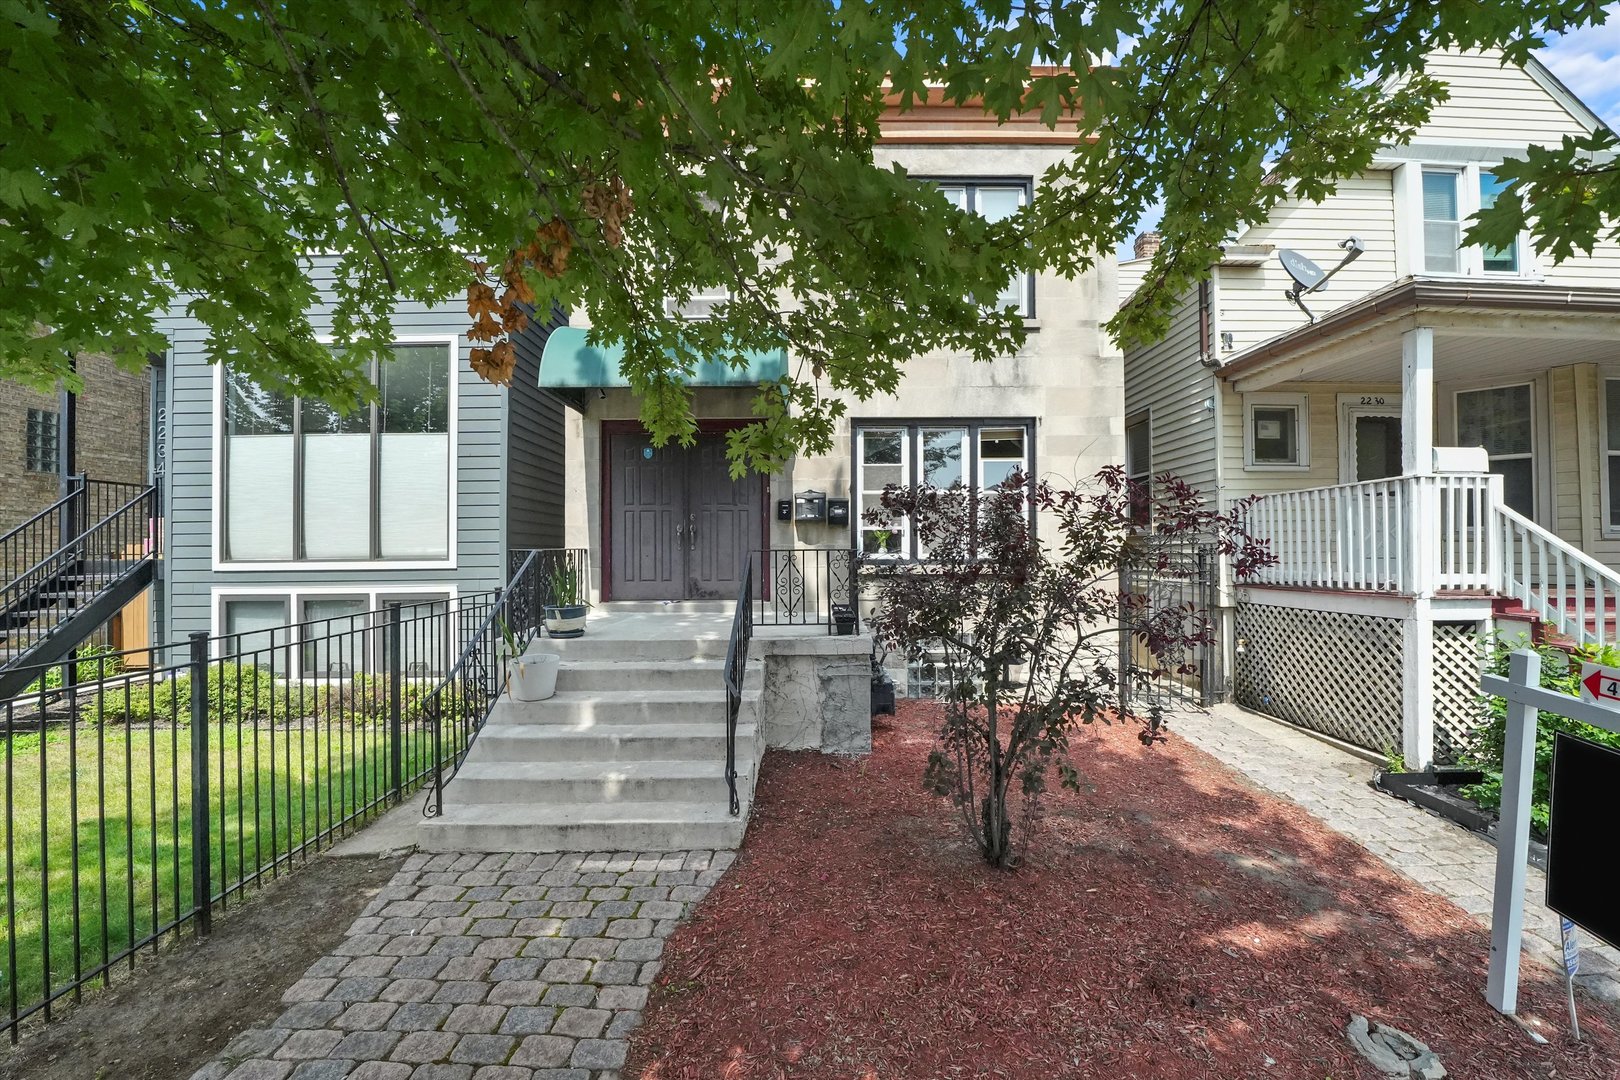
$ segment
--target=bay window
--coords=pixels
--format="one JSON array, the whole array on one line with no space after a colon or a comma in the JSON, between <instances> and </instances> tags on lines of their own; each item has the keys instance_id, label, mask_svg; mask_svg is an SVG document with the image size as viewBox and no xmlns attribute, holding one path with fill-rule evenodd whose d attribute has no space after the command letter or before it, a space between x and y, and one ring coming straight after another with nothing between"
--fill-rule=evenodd
<instances>
[{"instance_id":1,"label":"bay window","mask_svg":"<svg viewBox=\"0 0 1620 1080\"><path fill-rule=\"evenodd\" d=\"M453 352L445 344L400 344L370 374L379 391L377 401L345 415L321 401L284 396L227 367L224 374L223 559L236 562L444 560L449 557L450 457L449 402Z\"/></svg>"},{"instance_id":2,"label":"bay window","mask_svg":"<svg viewBox=\"0 0 1620 1080\"><path fill-rule=\"evenodd\" d=\"M979 421L903 422L857 426L855 434L855 467L859 546L867 555L897 559L926 559L928 554L903 519L879 527L868 524L865 512L880 507L883 493L890 486L930 485L941 489L960 484L982 493L1017 475L1031 475L1031 428L1027 422Z\"/></svg>"}]
</instances>

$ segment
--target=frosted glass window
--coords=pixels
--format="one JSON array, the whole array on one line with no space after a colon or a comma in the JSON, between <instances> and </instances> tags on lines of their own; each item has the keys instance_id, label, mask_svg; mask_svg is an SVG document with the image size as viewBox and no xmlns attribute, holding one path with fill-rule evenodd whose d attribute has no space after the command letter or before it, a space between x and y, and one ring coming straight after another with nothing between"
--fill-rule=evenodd
<instances>
[{"instance_id":1,"label":"frosted glass window","mask_svg":"<svg viewBox=\"0 0 1620 1080\"><path fill-rule=\"evenodd\" d=\"M399 345L370 372L378 388L378 402L344 414L317 399L294 399L266 390L244 376L228 372L226 387L225 559L237 561L352 561L448 558L450 546L450 434L451 362L445 345Z\"/></svg>"},{"instance_id":2,"label":"frosted glass window","mask_svg":"<svg viewBox=\"0 0 1620 1080\"><path fill-rule=\"evenodd\" d=\"M1425 269L1432 272L1459 273L1460 221L1458 191L1459 173L1448 171L1425 170L1422 174L1424 253Z\"/></svg>"},{"instance_id":3,"label":"frosted glass window","mask_svg":"<svg viewBox=\"0 0 1620 1080\"><path fill-rule=\"evenodd\" d=\"M226 558L241 561L287 560L294 557L293 512L294 470L294 399L265 388L244 375L227 370L225 378L225 470L224 485Z\"/></svg>"},{"instance_id":4,"label":"frosted glass window","mask_svg":"<svg viewBox=\"0 0 1620 1080\"><path fill-rule=\"evenodd\" d=\"M366 633L367 621L363 616L368 606L366 599L356 597L324 598L303 600L301 616L303 645L303 675L345 677L368 669L367 653L372 643L370 634Z\"/></svg>"},{"instance_id":5,"label":"frosted glass window","mask_svg":"<svg viewBox=\"0 0 1620 1080\"><path fill-rule=\"evenodd\" d=\"M287 674L287 659L283 647L288 641L288 631L279 629L288 625L288 605L285 599L226 600L223 605L223 628L227 636L225 650L227 654L240 658L239 663L273 670L281 674Z\"/></svg>"},{"instance_id":6,"label":"frosted glass window","mask_svg":"<svg viewBox=\"0 0 1620 1080\"><path fill-rule=\"evenodd\" d=\"M371 555L370 514L356 513L356 509L371 505L371 463L370 408L360 408L344 416L324 403L307 399L300 402L303 449L303 516L304 558L325 560L366 559Z\"/></svg>"},{"instance_id":7,"label":"frosted glass window","mask_svg":"<svg viewBox=\"0 0 1620 1080\"><path fill-rule=\"evenodd\" d=\"M382 366L379 447L379 491L378 508L380 552L383 559L444 558L448 555L449 522L448 518L449 462L448 408L449 374L442 348L430 346L396 347L393 361Z\"/></svg>"}]
</instances>

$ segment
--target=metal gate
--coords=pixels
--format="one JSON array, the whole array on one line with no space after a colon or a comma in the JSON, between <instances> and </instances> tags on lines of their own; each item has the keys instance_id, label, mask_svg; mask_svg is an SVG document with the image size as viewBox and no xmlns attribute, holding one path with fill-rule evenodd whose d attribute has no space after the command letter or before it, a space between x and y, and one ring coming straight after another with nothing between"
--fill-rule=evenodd
<instances>
[{"instance_id":1,"label":"metal gate","mask_svg":"<svg viewBox=\"0 0 1620 1080\"><path fill-rule=\"evenodd\" d=\"M1187 537L1154 535L1139 538L1147 547L1146 555L1121 568L1119 665L1121 707L1133 712L1213 703L1222 691L1219 666L1217 592L1218 555L1213 542ZM1164 626L1164 620L1179 620L1185 637L1198 637L1196 642L1180 643L1155 655L1148 649L1149 626Z\"/></svg>"}]
</instances>

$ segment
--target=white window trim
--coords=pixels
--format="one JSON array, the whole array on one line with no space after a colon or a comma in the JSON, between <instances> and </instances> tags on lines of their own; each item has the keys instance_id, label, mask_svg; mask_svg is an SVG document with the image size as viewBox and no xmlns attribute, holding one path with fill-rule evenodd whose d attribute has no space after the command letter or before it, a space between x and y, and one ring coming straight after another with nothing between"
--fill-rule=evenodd
<instances>
[{"instance_id":1,"label":"white window trim","mask_svg":"<svg viewBox=\"0 0 1620 1080\"><path fill-rule=\"evenodd\" d=\"M1501 163L1488 161L1460 163L1455 161L1415 160L1402 163L1393 172L1394 206L1397 238L1396 249L1397 277L1413 276L1447 280L1483 278L1516 281L1542 281L1544 274L1528 231L1520 232L1517 241L1520 268L1516 271L1485 271L1483 264L1483 249L1476 245L1459 247L1459 270L1455 272L1430 271L1425 266L1424 224L1422 202L1422 174L1424 170L1453 172L1461 177L1458 194L1459 225L1461 233L1467 233L1470 218L1480 210L1480 172L1495 172Z\"/></svg>"},{"instance_id":2,"label":"white window trim","mask_svg":"<svg viewBox=\"0 0 1620 1080\"><path fill-rule=\"evenodd\" d=\"M911 435L909 427L903 424L891 427L875 424L856 428L855 477L855 525L857 550L865 552L864 535L872 528L864 521L864 499L867 494L880 494L886 488L868 489L865 480L864 446L867 435L875 433L898 434L901 451L899 465L903 486L912 483L911 456ZM877 552L869 553L865 556L873 560L894 561L908 561L910 557L910 520L903 517L892 523L889 532L900 534L900 542L897 550L891 553Z\"/></svg>"},{"instance_id":3,"label":"white window trim","mask_svg":"<svg viewBox=\"0 0 1620 1080\"><path fill-rule=\"evenodd\" d=\"M1542 437L1543 428L1539 414L1540 392L1537 379L1494 381L1458 386L1451 391L1450 400L1451 421L1449 429L1455 445L1461 446L1459 400L1462 395L1502 388L1527 387L1529 394L1529 407L1531 427L1530 440L1531 449L1527 454L1491 455L1487 449L1488 458L1511 460L1529 459L1532 464L1532 520L1538 523L1547 520L1548 503L1554 480L1549 471L1551 459L1549 448L1543 446Z\"/></svg>"},{"instance_id":4,"label":"white window trim","mask_svg":"<svg viewBox=\"0 0 1620 1080\"><path fill-rule=\"evenodd\" d=\"M218 656L225 631L224 608L227 602L243 600L281 600L286 602L290 626L305 622L300 616L305 599L353 598L364 601L364 612L381 610L382 598L393 596L412 598L417 602L449 601L453 604L459 597L459 587L450 583L416 582L381 584L368 582L357 584L320 586L217 586L210 589L210 636L212 655ZM288 648L296 648L301 642L291 642ZM300 671L300 678L307 677Z\"/></svg>"},{"instance_id":5,"label":"white window trim","mask_svg":"<svg viewBox=\"0 0 1620 1080\"><path fill-rule=\"evenodd\" d=\"M1249 393L1243 395L1243 427L1244 467L1246 471L1300 472L1310 469L1310 426L1309 395L1302 393ZM1253 432L1253 410L1257 407L1295 407L1298 419L1296 438L1298 462L1292 463L1256 462Z\"/></svg>"},{"instance_id":6,"label":"white window trim","mask_svg":"<svg viewBox=\"0 0 1620 1080\"><path fill-rule=\"evenodd\" d=\"M1600 369L1598 374L1600 386L1602 406L1599 410L1599 475L1601 535L1607 538L1620 537L1620 526L1611 525L1611 499L1620 498L1620 491L1614 491L1609 484L1609 458L1620 455L1620 450L1609 450L1609 427L1607 413L1607 383L1620 381L1620 371Z\"/></svg>"},{"instance_id":7,"label":"white window trim","mask_svg":"<svg viewBox=\"0 0 1620 1080\"><path fill-rule=\"evenodd\" d=\"M1020 188L1019 210L1027 208L1033 199L1034 180L1028 176L1004 176L976 175L969 177L957 177L930 175L919 178L925 183L932 184L939 188L958 188L961 192L956 207L966 213L976 213L976 206L968 205L976 200L976 190L982 188ZM1029 326L1038 327L1038 306L1036 302L1037 274L1033 269L1022 273L1018 313Z\"/></svg>"},{"instance_id":8,"label":"white window trim","mask_svg":"<svg viewBox=\"0 0 1620 1080\"><path fill-rule=\"evenodd\" d=\"M460 349L460 335L404 335L391 338L391 345L443 344L447 349L450 374L447 409L448 419L448 539L447 558L440 560L326 560L236 561L223 559L224 422L224 363L211 363L213 374L210 460L212 473L210 507L210 545L211 567L214 571L269 572L292 570L390 571L455 569L457 565L459 480L458 475ZM317 338L322 345L335 343L329 335Z\"/></svg>"},{"instance_id":9,"label":"white window trim","mask_svg":"<svg viewBox=\"0 0 1620 1080\"><path fill-rule=\"evenodd\" d=\"M1366 393L1341 393L1336 395L1337 431L1339 450L1339 483L1344 484L1353 483L1355 474L1354 419L1361 416L1402 417L1402 395L1398 392L1371 391ZM1402 430L1403 441L1407 434Z\"/></svg>"}]
</instances>

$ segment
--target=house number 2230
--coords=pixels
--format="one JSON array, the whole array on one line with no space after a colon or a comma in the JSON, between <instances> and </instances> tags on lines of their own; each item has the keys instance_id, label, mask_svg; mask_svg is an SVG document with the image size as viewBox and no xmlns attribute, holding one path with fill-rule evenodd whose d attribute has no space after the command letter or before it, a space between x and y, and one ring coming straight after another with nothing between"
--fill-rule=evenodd
<instances>
[{"instance_id":1,"label":"house number 2230","mask_svg":"<svg viewBox=\"0 0 1620 1080\"><path fill-rule=\"evenodd\" d=\"M1365 406L1369 405L1376 406L1381 406L1387 403L1384 396L1373 396L1363 395L1360 399L1360 404Z\"/></svg>"}]
</instances>

